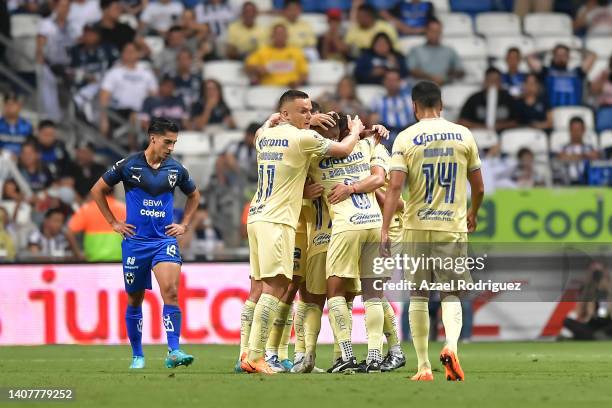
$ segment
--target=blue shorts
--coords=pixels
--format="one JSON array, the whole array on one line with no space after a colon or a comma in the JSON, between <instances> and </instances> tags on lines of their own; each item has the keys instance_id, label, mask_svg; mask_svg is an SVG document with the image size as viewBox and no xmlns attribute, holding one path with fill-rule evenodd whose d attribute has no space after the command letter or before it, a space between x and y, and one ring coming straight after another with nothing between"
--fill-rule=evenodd
<instances>
[{"instance_id":1,"label":"blue shorts","mask_svg":"<svg viewBox=\"0 0 612 408\"><path fill-rule=\"evenodd\" d=\"M170 262L182 264L182 260L179 251L176 239L168 240L138 241L140 240L122 240L122 253L124 282L126 292L130 293L152 288L151 273L152 268L157 264L161 262Z\"/></svg>"}]
</instances>

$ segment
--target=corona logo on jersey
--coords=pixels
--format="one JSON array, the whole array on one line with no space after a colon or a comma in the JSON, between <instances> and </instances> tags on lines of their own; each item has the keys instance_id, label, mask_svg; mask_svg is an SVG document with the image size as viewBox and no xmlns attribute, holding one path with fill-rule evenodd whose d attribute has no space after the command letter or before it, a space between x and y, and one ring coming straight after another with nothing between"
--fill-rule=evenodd
<instances>
[{"instance_id":1,"label":"corona logo on jersey","mask_svg":"<svg viewBox=\"0 0 612 408\"><path fill-rule=\"evenodd\" d=\"M429 143L437 141L441 141L454 140L463 141L463 136L459 133L437 133L431 134L421 133L414 137L413 140L414 145L421 145L425 146Z\"/></svg>"},{"instance_id":2,"label":"corona logo on jersey","mask_svg":"<svg viewBox=\"0 0 612 408\"><path fill-rule=\"evenodd\" d=\"M264 147L289 147L289 143L288 139L271 139L263 138L258 142L258 146L260 150Z\"/></svg>"},{"instance_id":3,"label":"corona logo on jersey","mask_svg":"<svg viewBox=\"0 0 612 408\"><path fill-rule=\"evenodd\" d=\"M364 157L362 152L357 152L352 154L345 158L326 158L320 161L319 168L323 169L327 169L335 165L340 164L346 164L363 159Z\"/></svg>"}]
</instances>

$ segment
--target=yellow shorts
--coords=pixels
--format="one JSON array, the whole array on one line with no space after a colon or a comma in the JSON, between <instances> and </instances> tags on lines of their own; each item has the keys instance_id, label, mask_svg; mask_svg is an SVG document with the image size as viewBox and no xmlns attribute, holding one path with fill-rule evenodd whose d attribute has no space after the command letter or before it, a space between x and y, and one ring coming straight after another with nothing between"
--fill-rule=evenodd
<instances>
[{"instance_id":1,"label":"yellow shorts","mask_svg":"<svg viewBox=\"0 0 612 408\"><path fill-rule=\"evenodd\" d=\"M451 232L427 230L413 230L405 229L404 234L404 250L407 255L424 259L416 270L405 271L404 276L407 281L414 282L418 290L423 282L432 283L432 282L445 284L462 280L468 282L472 282L470 270L461 266L467 255L468 238L466 232Z\"/></svg>"},{"instance_id":2,"label":"yellow shorts","mask_svg":"<svg viewBox=\"0 0 612 408\"><path fill-rule=\"evenodd\" d=\"M279 275L283 275L291 281L293 274L293 267L292 256L295 246L295 230L291 227L285 224L274 223L262 221L247 224L248 239L250 254L251 277L256 280L260 280L264 278L271 278Z\"/></svg>"},{"instance_id":3,"label":"yellow shorts","mask_svg":"<svg viewBox=\"0 0 612 408\"><path fill-rule=\"evenodd\" d=\"M326 294L326 261L327 253L324 251L307 258L306 267L306 288L309 293L320 295Z\"/></svg>"},{"instance_id":4,"label":"yellow shorts","mask_svg":"<svg viewBox=\"0 0 612 408\"><path fill-rule=\"evenodd\" d=\"M329 245L326 262L327 270L326 277L335 276L344 278L355 279L373 277L380 277L372 272L372 265L374 257L378 257L378 250L380 239L380 228L369 229L350 231L344 231L336 234L332 234Z\"/></svg>"},{"instance_id":5,"label":"yellow shorts","mask_svg":"<svg viewBox=\"0 0 612 408\"><path fill-rule=\"evenodd\" d=\"M299 276L304 278L306 273L307 257L308 237L306 232L295 232L295 246L293 254L293 276Z\"/></svg>"},{"instance_id":6,"label":"yellow shorts","mask_svg":"<svg viewBox=\"0 0 612 408\"><path fill-rule=\"evenodd\" d=\"M396 227L398 228L393 228L389 230L388 236L391 244L391 256L395 256L397 254L401 254L403 249L404 237L404 230L400 227Z\"/></svg>"}]
</instances>

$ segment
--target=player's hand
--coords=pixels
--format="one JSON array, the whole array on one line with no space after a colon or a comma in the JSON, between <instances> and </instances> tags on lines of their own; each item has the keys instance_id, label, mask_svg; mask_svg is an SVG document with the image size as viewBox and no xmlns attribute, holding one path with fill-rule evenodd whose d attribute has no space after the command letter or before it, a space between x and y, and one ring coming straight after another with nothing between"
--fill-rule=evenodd
<instances>
[{"instance_id":1,"label":"player's hand","mask_svg":"<svg viewBox=\"0 0 612 408\"><path fill-rule=\"evenodd\" d=\"M269 116L268 120L267 120L270 126L270 127L274 127L278 125L280 122L282 118L280 113L276 112Z\"/></svg>"},{"instance_id":2,"label":"player's hand","mask_svg":"<svg viewBox=\"0 0 612 408\"><path fill-rule=\"evenodd\" d=\"M111 224L112 229L116 232L122 235L123 239L124 238L130 237L135 235L135 226L130 224L127 224L121 221L116 221Z\"/></svg>"},{"instance_id":3,"label":"player's hand","mask_svg":"<svg viewBox=\"0 0 612 408\"><path fill-rule=\"evenodd\" d=\"M312 126L318 126L324 129L324 130L328 130L329 128L334 127L336 123L334 119L331 115L323 113L318 113L313 115L312 116L310 122L311 127Z\"/></svg>"},{"instance_id":4,"label":"player's hand","mask_svg":"<svg viewBox=\"0 0 612 408\"><path fill-rule=\"evenodd\" d=\"M388 232L385 231L381 231L381 241L379 249L379 252L380 256L387 258L391 256L391 243L388 236Z\"/></svg>"},{"instance_id":5,"label":"player's hand","mask_svg":"<svg viewBox=\"0 0 612 408\"><path fill-rule=\"evenodd\" d=\"M365 127L358 115L355 116L355 118L351 118L350 115L347 115L347 121L348 127L351 132L352 133L358 135L363 132L364 129L365 131Z\"/></svg>"},{"instance_id":6,"label":"player's hand","mask_svg":"<svg viewBox=\"0 0 612 408\"><path fill-rule=\"evenodd\" d=\"M175 223L168 225L165 227L166 231L166 235L173 237L176 237L184 234L187 230L187 226L183 224L173 224Z\"/></svg>"},{"instance_id":7,"label":"player's hand","mask_svg":"<svg viewBox=\"0 0 612 408\"><path fill-rule=\"evenodd\" d=\"M388 140L389 138L390 132L385 126L378 124L372 126L372 130L375 132L375 136L378 140L382 140L383 139Z\"/></svg>"},{"instance_id":8,"label":"player's hand","mask_svg":"<svg viewBox=\"0 0 612 408\"><path fill-rule=\"evenodd\" d=\"M309 183L311 184L306 184L304 188L303 197L305 199L312 199L319 198L322 194L324 190L324 188L321 184L317 183Z\"/></svg>"},{"instance_id":9,"label":"player's hand","mask_svg":"<svg viewBox=\"0 0 612 408\"><path fill-rule=\"evenodd\" d=\"M328 195L328 199L330 204L336 204L341 202L348 198L354 191L352 185L340 184L336 184Z\"/></svg>"},{"instance_id":10,"label":"player's hand","mask_svg":"<svg viewBox=\"0 0 612 408\"><path fill-rule=\"evenodd\" d=\"M470 210L469 210L466 217L467 219L467 224L468 232L471 233L475 231L477 226L477 218L475 214Z\"/></svg>"}]
</instances>

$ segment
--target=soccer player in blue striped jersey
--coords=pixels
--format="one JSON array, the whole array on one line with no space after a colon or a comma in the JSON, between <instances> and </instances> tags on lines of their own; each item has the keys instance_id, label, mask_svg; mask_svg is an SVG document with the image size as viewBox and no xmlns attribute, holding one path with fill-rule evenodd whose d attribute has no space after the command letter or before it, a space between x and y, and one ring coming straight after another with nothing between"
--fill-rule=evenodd
<instances>
[{"instance_id":1,"label":"soccer player in blue striped jersey","mask_svg":"<svg viewBox=\"0 0 612 408\"><path fill-rule=\"evenodd\" d=\"M149 144L146 149L119 161L101 177L92 189L91 193L104 217L114 230L123 236L122 252L125 289L128 295L128 304L125 317L128 336L132 347L133 357L130 369L144 369L145 363L142 347L142 304L146 289L151 289L151 270L155 274L164 303L163 310L163 322L167 336L168 352L165 362L167 368L192 364L194 357L182 351L179 346L181 323L181 312L178 305L178 289L182 259L178 248L177 237L185 233L198 206L200 195L187 170L170 156L178 137L178 126L170 120L154 118L148 128ZM104 197L112 187L122 181L126 193L127 221L115 219ZM183 219L180 224L173 223L173 194L177 186L187 197Z\"/></svg>"}]
</instances>

